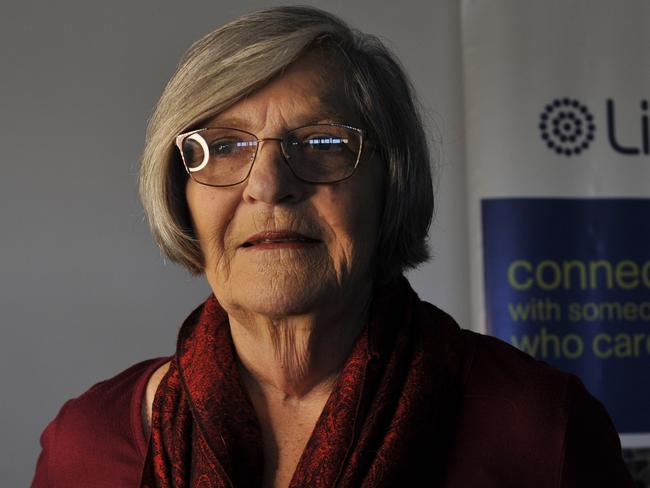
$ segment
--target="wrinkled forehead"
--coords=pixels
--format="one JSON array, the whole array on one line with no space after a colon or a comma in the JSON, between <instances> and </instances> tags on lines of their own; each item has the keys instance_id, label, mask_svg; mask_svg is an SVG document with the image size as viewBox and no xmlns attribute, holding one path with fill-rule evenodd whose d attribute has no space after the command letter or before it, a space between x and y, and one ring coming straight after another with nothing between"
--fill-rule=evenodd
<instances>
[{"instance_id":1,"label":"wrinkled forehead","mask_svg":"<svg viewBox=\"0 0 650 488\"><path fill-rule=\"evenodd\" d=\"M345 66L339 49L330 50L320 47L306 52L263 85L257 88L245 97L214 116L206 123L211 126L215 125L246 128L250 130L258 130L275 118L286 119L286 125L298 126L307 124L332 122L359 125L361 118L345 87Z\"/></svg>"}]
</instances>

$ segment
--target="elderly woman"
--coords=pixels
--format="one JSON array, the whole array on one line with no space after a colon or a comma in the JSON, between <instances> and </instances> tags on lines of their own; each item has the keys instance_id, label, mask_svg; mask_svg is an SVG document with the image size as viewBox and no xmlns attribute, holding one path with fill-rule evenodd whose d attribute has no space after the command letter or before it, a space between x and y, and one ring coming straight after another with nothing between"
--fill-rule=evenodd
<instances>
[{"instance_id":1,"label":"elderly woman","mask_svg":"<svg viewBox=\"0 0 650 488\"><path fill-rule=\"evenodd\" d=\"M214 293L184 321L174 356L141 362L66 404L41 436L42 447L33 487L212 487L413 486L492 487L631 486L621 455L618 438L604 409L575 378L548 367L494 339L461 330L448 315L419 299L401 273L428 258L425 241L432 213L433 199L426 139L407 79L395 59L376 38L350 30L342 21L320 10L285 6L244 16L206 36L190 49L164 91L150 124L141 169L141 195L156 241L169 258L206 277Z\"/></svg>"}]
</instances>

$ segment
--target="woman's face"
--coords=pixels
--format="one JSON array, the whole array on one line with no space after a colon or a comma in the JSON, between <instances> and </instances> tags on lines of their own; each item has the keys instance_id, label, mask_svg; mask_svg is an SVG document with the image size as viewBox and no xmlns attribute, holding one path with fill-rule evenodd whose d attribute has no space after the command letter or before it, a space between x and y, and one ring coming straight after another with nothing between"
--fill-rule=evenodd
<instances>
[{"instance_id":1,"label":"woman's face","mask_svg":"<svg viewBox=\"0 0 650 488\"><path fill-rule=\"evenodd\" d=\"M232 187L209 187L187 179L186 198L204 257L206 276L217 298L228 313L259 313L274 317L314 313L320 308L344 303L371 281L371 269L383 199L383 173L381 161L365 146L355 174L346 180L331 184L311 184L297 180L284 160L278 141L261 142L249 179ZM258 138L279 138L288 130L312 123L340 123L360 127L360 119L350 107L340 85L341 76L315 54L307 54L293 64L280 76L210 120L204 125L237 128L256 134Z\"/></svg>"}]
</instances>

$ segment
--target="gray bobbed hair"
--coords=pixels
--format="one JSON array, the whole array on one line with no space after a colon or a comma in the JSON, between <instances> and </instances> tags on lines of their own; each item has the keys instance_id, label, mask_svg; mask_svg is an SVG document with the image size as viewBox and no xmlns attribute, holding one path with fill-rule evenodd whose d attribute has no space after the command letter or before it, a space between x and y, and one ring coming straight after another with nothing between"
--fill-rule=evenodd
<instances>
[{"instance_id":1,"label":"gray bobbed hair","mask_svg":"<svg viewBox=\"0 0 650 488\"><path fill-rule=\"evenodd\" d=\"M433 193L427 140L412 87L399 62L377 37L351 29L338 17L315 8L294 6L273 8L245 15L208 34L191 46L165 88L149 123L141 165L139 185L141 198L155 241L169 259L182 265L195 275L203 272L203 256L193 228L185 197L186 174L174 143L177 134L196 127L267 83L306 51L320 46L341 51L341 82L351 106L356 109L385 166L384 206L376 244L375 279L387 281L429 258L426 239L433 212Z\"/></svg>"}]
</instances>

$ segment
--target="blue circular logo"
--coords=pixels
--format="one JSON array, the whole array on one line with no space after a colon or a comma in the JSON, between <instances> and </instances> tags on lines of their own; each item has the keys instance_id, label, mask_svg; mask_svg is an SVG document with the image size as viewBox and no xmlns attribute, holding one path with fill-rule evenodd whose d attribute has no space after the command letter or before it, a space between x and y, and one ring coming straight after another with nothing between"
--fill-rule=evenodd
<instances>
[{"instance_id":1,"label":"blue circular logo","mask_svg":"<svg viewBox=\"0 0 650 488\"><path fill-rule=\"evenodd\" d=\"M562 98L554 100L545 107L539 118L539 127L542 138L548 147L560 155L569 156L578 155L587 149L594 138L596 128L593 116L586 106L574 99Z\"/></svg>"}]
</instances>

